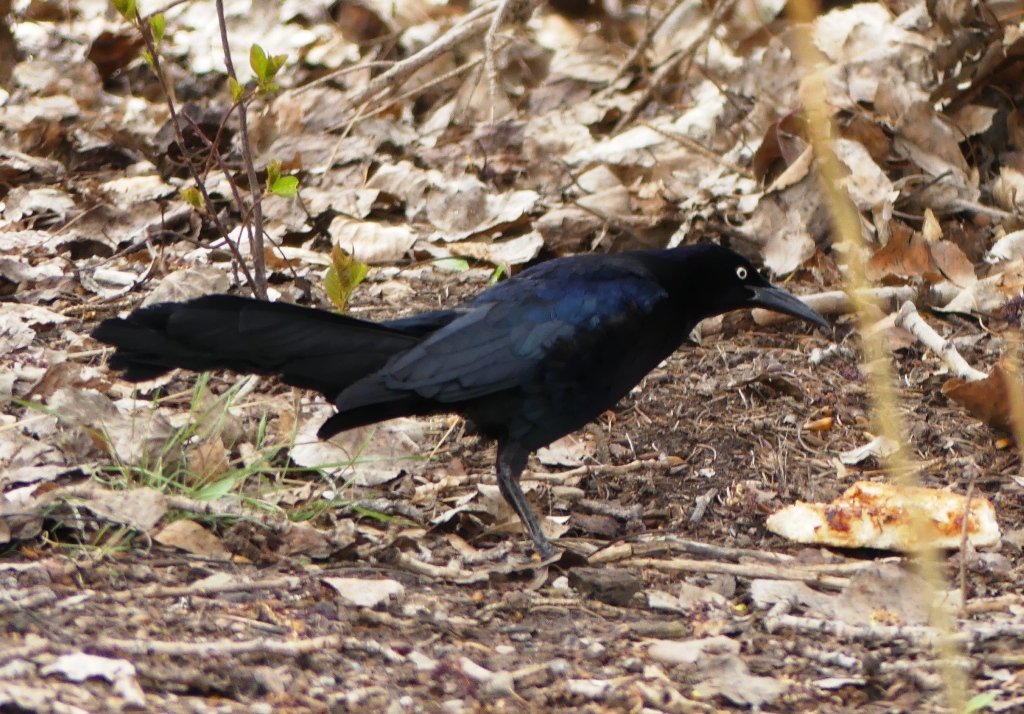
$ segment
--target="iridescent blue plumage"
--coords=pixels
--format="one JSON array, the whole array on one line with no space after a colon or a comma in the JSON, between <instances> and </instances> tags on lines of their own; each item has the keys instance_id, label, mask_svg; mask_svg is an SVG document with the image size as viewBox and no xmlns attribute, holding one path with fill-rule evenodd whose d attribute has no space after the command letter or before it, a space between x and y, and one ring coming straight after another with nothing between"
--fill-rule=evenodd
<instances>
[{"instance_id":1,"label":"iridescent blue plumage","mask_svg":"<svg viewBox=\"0 0 1024 714\"><path fill-rule=\"evenodd\" d=\"M181 304L165 303L137 310L125 319L106 320L92 333L96 339L118 347L109 364L136 380L151 378L178 366L196 370L220 368L279 376L285 383L316 389L334 402L339 411L319 429L323 439L343 430L399 416L454 411L474 421L482 433L498 440L498 481L501 491L525 524L536 547L545 558L554 552L517 483L529 452L579 428L611 407L652 369L676 349L700 319L742 307L769 307L823 325L823 319L796 299L770 285L740 256L716 245L704 244L668 250L570 257L543 263L491 288L458 308L421 314L376 324L292 305L271 304L234 296L209 296Z\"/></svg>"}]
</instances>

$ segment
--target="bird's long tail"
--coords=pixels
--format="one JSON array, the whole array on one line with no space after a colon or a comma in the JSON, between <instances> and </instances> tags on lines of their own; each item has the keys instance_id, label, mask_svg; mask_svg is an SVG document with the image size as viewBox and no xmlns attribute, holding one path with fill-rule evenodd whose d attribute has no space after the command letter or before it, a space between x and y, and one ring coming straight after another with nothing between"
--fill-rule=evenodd
<instances>
[{"instance_id":1,"label":"bird's long tail","mask_svg":"<svg viewBox=\"0 0 1024 714\"><path fill-rule=\"evenodd\" d=\"M238 372L280 376L285 383L318 391L333 401L348 385L380 369L391 357L410 348L422 338L407 331L310 308L225 295L211 295L183 303L161 303L135 310L128 317L104 320L91 334L95 339L118 348L108 363L112 368L124 370L124 378L133 382L151 379L178 367L198 371L224 368Z\"/></svg>"}]
</instances>

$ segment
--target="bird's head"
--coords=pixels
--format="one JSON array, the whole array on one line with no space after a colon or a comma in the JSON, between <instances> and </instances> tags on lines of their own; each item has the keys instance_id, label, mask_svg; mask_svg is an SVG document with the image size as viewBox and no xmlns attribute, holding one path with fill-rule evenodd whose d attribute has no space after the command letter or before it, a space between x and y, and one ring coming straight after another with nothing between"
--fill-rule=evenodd
<instances>
[{"instance_id":1,"label":"bird's head","mask_svg":"<svg viewBox=\"0 0 1024 714\"><path fill-rule=\"evenodd\" d=\"M750 261L732 250L710 243L705 243L681 247L675 250L688 268L689 278L687 287L688 299L703 303L705 317L745 308L761 308L778 312L830 329L829 325L820 314L792 295L773 285L761 275Z\"/></svg>"}]
</instances>

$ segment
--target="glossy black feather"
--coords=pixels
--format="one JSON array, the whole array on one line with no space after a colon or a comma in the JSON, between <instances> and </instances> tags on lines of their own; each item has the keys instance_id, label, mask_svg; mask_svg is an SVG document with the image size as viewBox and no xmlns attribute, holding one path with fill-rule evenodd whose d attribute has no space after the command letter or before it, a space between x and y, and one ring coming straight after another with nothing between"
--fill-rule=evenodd
<instances>
[{"instance_id":1,"label":"glossy black feather","mask_svg":"<svg viewBox=\"0 0 1024 714\"><path fill-rule=\"evenodd\" d=\"M312 309L227 296L208 296L185 303L164 303L137 310L125 318L103 321L92 336L118 348L109 363L131 380L149 379L175 367L197 370L219 369L277 375L287 383L320 391L339 409L319 430L322 438L350 428L398 416L457 411L474 421L483 433L498 440L498 483L544 556L554 553L516 482L529 452L577 429L611 407L680 345L699 320L742 307L766 307L824 326L822 317L761 277L747 260L719 246L705 244L666 250L570 257L543 263L485 291L460 308L427 313L377 324Z\"/></svg>"}]
</instances>

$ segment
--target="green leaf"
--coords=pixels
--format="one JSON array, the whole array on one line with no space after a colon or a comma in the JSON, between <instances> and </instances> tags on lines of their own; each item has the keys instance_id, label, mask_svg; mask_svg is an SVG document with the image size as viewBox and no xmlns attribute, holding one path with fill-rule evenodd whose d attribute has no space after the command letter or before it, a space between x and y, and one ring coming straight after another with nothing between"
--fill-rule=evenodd
<instances>
[{"instance_id":1,"label":"green leaf","mask_svg":"<svg viewBox=\"0 0 1024 714\"><path fill-rule=\"evenodd\" d=\"M506 269L503 264L499 264L488 279L487 284L491 285L497 283L505 273Z\"/></svg>"},{"instance_id":2,"label":"green leaf","mask_svg":"<svg viewBox=\"0 0 1024 714\"><path fill-rule=\"evenodd\" d=\"M202 195L196 187L188 187L181 190L181 196L186 203L195 209L198 210L203 207L203 199Z\"/></svg>"},{"instance_id":3,"label":"green leaf","mask_svg":"<svg viewBox=\"0 0 1024 714\"><path fill-rule=\"evenodd\" d=\"M325 278L324 286L329 298L339 311L344 312L350 297L355 288L361 283L368 273L368 265L356 261L337 246L333 246L331 255L332 263Z\"/></svg>"},{"instance_id":4,"label":"green leaf","mask_svg":"<svg viewBox=\"0 0 1024 714\"><path fill-rule=\"evenodd\" d=\"M998 691L988 691L974 696L967 704L964 711L969 714L988 707L998 698Z\"/></svg>"},{"instance_id":5,"label":"green leaf","mask_svg":"<svg viewBox=\"0 0 1024 714\"><path fill-rule=\"evenodd\" d=\"M296 195L299 182L298 178L294 176L286 176L277 178L270 186L270 190L273 194L283 198L291 198Z\"/></svg>"},{"instance_id":6,"label":"green leaf","mask_svg":"<svg viewBox=\"0 0 1024 714\"><path fill-rule=\"evenodd\" d=\"M141 55L146 62L155 72L156 68L154 57L151 53L147 51L142 51Z\"/></svg>"},{"instance_id":7,"label":"green leaf","mask_svg":"<svg viewBox=\"0 0 1024 714\"><path fill-rule=\"evenodd\" d=\"M275 159L272 159L267 166L267 184L270 185L274 184L280 176L281 165L279 160Z\"/></svg>"},{"instance_id":8,"label":"green leaf","mask_svg":"<svg viewBox=\"0 0 1024 714\"><path fill-rule=\"evenodd\" d=\"M250 50L250 65L260 83L266 82L269 78L267 74L268 70L268 58L264 50L257 44L253 44Z\"/></svg>"},{"instance_id":9,"label":"green leaf","mask_svg":"<svg viewBox=\"0 0 1024 714\"><path fill-rule=\"evenodd\" d=\"M453 258L442 258L434 261L434 266L440 270L448 272L464 272L470 269L468 261L462 258Z\"/></svg>"},{"instance_id":10,"label":"green leaf","mask_svg":"<svg viewBox=\"0 0 1024 714\"><path fill-rule=\"evenodd\" d=\"M229 85L233 102L237 103L241 101L243 94L243 88L240 84L234 77L229 77Z\"/></svg>"},{"instance_id":11,"label":"green leaf","mask_svg":"<svg viewBox=\"0 0 1024 714\"><path fill-rule=\"evenodd\" d=\"M222 477L221 479L202 487L195 494L196 499L202 501L208 501L222 498L230 493L232 489L236 486L240 478Z\"/></svg>"},{"instance_id":12,"label":"green leaf","mask_svg":"<svg viewBox=\"0 0 1024 714\"><path fill-rule=\"evenodd\" d=\"M165 33L165 17L161 12L149 18L149 23L154 42L159 45L164 37Z\"/></svg>"},{"instance_id":13,"label":"green leaf","mask_svg":"<svg viewBox=\"0 0 1024 714\"><path fill-rule=\"evenodd\" d=\"M275 55L269 58L267 70L267 79L272 79L284 65L287 60L287 54L282 54L280 55Z\"/></svg>"},{"instance_id":14,"label":"green leaf","mask_svg":"<svg viewBox=\"0 0 1024 714\"><path fill-rule=\"evenodd\" d=\"M127 21L134 21L137 16L137 9L136 0L111 0L114 7Z\"/></svg>"}]
</instances>

